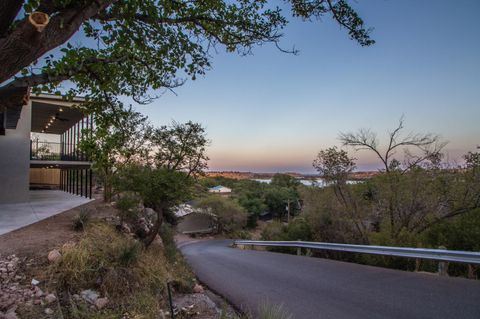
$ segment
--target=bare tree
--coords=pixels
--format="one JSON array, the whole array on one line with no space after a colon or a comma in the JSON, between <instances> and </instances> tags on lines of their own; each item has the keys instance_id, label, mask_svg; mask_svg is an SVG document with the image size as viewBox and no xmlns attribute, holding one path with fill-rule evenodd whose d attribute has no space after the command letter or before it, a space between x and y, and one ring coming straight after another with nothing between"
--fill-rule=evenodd
<instances>
[{"instance_id":1,"label":"bare tree","mask_svg":"<svg viewBox=\"0 0 480 319\"><path fill-rule=\"evenodd\" d=\"M404 125L404 116L402 116L396 128L388 134L388 142L385 150L381 149L377 133L373 132L369 129L362 128L355 132L339 133L339 139L344 146L351 146L358 150L368 150L373 152L381 161L386 172L396 169L401 169L400 161L394 157L400 149L404 151L404 160L403 171L407 171L414 167L418 166L427 161L437 162L441 156L441 151L447 143L441 141L440 136L435 134L429 133L424 134L416 133L412 133L402 136ZM413 148L418 152L411 152Z\"/></svg>"}]
</instances>

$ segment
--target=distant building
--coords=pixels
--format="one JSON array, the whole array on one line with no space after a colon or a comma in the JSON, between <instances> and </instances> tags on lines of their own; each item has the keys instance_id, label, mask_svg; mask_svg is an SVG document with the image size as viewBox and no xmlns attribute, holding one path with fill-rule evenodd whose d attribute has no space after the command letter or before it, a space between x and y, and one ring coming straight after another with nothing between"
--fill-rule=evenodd
<instances>
[{"instance_id":1,"label":"distant building","mask_svg":"<svg viewBox=\"0 0 480 319\"><path fill-rule=\"evenodd\" d=\"M228 195L232 193L232 189L219 185L214 187L213 187L209 189L209 192L221 195Z\"/></svg>"}]
</instances>

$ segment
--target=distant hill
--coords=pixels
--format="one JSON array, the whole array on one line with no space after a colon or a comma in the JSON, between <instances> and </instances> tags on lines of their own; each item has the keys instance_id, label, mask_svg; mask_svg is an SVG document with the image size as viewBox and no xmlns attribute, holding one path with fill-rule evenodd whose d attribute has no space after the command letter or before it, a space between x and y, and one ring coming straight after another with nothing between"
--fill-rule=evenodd
<instances>
[{"instance_id":1,"label":"distant hill","mask_svg":"<svg viewBox=\"0 0 480 319\"><path fill-rule=\"evenodd\" d=\"M205 174L209 177L221 177L239 180L244 179L269 179L273 177L276 173L255 173L251 172L229 171L210 171ZM363 180L368 179L381 173L378 171L360 171L358 172L351 173L349 178L355 180ZM304 174L293 172L286 172L285 174L298 178L303 179L312 179L319 178L322 176L311 174Z\"/></svg>"}]
</instances>

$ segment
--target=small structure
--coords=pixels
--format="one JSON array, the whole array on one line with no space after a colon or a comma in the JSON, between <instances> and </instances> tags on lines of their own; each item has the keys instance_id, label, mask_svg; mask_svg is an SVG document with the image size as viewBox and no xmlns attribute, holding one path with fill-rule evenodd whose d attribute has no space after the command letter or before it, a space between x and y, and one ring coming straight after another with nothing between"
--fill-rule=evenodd
<instances>
[{"instance_id":1,"label":"small structure","mask_svg":"<svg viewBox=\"0 0 480 319\"><path fill-rule=\"evenodd\" d=\"M210 193L213 193L221 195L229 195L232 193L232 189L231 189L227 187L221 186L223 185L219 185L211 188L209 190Z\"/></svg>"},{"instance_id":2,"label":"small structure","mask_svg":"<svg viewBox=\"0 0 480 319\"><path fill-rule=\"evenodd\" d=\"M180 218L188 215L195 212L195 210L192 206L192 205L188 203L183 203L185 204L181 204L176 207L174 213L177 218Z\"/></svg>"}]
</instances>

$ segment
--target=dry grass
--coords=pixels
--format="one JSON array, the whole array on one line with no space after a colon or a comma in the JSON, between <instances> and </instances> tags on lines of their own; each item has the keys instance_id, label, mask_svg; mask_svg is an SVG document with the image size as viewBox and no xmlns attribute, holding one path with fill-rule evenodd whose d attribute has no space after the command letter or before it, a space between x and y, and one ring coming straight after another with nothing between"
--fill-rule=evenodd
<instances>
[{"instance_id":1,"label":"dry grass","mask_svg":"<svg viewBox=\"0 0 480 319\"><path fill-rule=\"evenodd\" d=\"M178 292L190 291L194 282L194 276L178 254L174 260L168 260L161 245L153 245L147 250L136 240L129 236L119 232L112 226L105 223L96 223L88 226L79 242L75 245L62 248L62 260L50 268L50 275L49 290L54 290L65 296L76 294L85 289L93 289L108 297L110 301L106 309L100 312L93 311L81 303L75 302L69 297L65 297L60 301L67 314L66 318L117 318L125 315L129 318L156 318L160 310L166 308L166 296L165 287L167 281L171 281Z\"/></svg>"}]
</instances>

